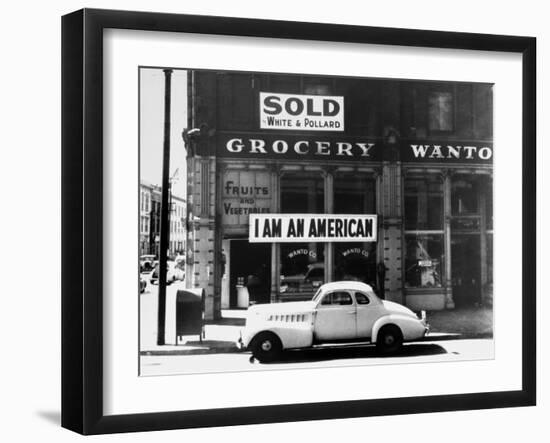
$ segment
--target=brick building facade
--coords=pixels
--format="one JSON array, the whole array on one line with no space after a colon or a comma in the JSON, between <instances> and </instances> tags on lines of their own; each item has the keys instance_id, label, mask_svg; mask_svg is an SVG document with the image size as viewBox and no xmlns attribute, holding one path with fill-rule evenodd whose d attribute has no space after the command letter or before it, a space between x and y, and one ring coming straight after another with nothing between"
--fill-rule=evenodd
<instances>
[{"instance_id":1,"label":"brick building facade","mask_svg":"<svg viewBox=\"0 0 550 443\"><path fill-rule=\"evenodd\" d=\"M320 283L344 279L362 280L372 285L381 296L416 309L436 310L487 303L492 300L492 85L488 84L209 71L188 71L188 137L186 134L188 194L187 285L205 288L207 293L206 318L219 318L222 308L244 307L249 303L278 302L310 298ZM331 241L249 241L249 220L257 214L283 214L333 215L337 221L347 215L371 214L376 217L376 241L355 241L352 237Z\"/></svg>"}]
</instances>

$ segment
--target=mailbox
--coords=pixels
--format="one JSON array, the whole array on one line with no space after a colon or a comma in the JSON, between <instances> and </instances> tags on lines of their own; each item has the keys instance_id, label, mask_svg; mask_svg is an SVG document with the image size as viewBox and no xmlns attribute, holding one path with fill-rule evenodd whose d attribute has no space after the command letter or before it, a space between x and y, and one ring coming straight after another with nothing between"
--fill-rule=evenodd
<instances>
[{"instance_id":1,"label":"mailbox","mask_svg":"<svg viewBox=\"0 0 550 443\"><path fill-rule=\"evenodd\" d=\"M205 291L201 288L192 288L177 291L176 300L176 335L178 339L185 335L199 335L201 342L203 337L205 297Z\"/></svg>"}]
</instances>

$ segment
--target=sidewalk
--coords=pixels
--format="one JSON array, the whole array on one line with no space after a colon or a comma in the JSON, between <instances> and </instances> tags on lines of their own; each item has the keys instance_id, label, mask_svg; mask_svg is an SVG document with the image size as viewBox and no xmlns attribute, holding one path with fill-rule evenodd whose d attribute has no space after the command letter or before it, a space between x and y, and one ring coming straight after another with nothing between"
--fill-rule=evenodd
<instances>
[{"instance_id":1,"label":"sidewalk","mask_svg":"<svg viewBox=\"0 0 550 443\"><path fill-rule=\"evenodd\" d=\"M215 322L207 322L204 327L204 336L201 341L199 335L183 336L181 341L176 345L165 345L159 346L152 340L142 343L140 355L194 355L209 354L230 353L243 352L237 346L237 341L240 335L240 330L244 327L245 321L246 310L223 310L221 319Z\"/></svg>"},{"instance_id":2,"label":"sidewalk","mask_svg":"<svg viewBox=\"0 0 550 443\"><path fill-rule=\"evenodd\" d=\"M159 346L150 339L146 343L142 343L140 355L193 355L243 352L236 344L245 322L246 310L222 310L222 319L206 324L204 328L204 337L201 342L198 335L190 336L184 336L178 345L167 345ZM481 307L439 311L431 311L427 313L427 320L430 325L430 332L424 341L433 341L471 338L492 338L492 308Z\"/></svg>"},{"instance_id":3,"label":"sidewalk","mask_svg":"<svg viewBox=\"0 0 550 443\"><path fill-rule=\"evenodd\" d=\"M427 312L427 320L430 325L430 333L428 339L432 334L443 333L449 335L455 335L461 338L491 338L493 335L493 311L491 307L480 306L482 307L460 308L451 310L433 311Z\"/></svg>"}]
</instances>

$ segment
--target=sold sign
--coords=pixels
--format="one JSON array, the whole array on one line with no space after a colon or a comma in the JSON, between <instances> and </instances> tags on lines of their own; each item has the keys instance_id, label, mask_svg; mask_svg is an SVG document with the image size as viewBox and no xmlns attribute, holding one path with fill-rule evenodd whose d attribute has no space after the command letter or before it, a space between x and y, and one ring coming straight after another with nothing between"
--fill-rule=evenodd
<instances>
[{"instance_id":1,"label":"sold sign","mask_svg":"<svg viewBox=\"0 0 550 443\"><path fill-rule=\"evenodd\" d=\"M270 129L318 131L344 131L344 98L340 96L325 96L260 92L260 129Z\"/></svg>"}]
</instances>

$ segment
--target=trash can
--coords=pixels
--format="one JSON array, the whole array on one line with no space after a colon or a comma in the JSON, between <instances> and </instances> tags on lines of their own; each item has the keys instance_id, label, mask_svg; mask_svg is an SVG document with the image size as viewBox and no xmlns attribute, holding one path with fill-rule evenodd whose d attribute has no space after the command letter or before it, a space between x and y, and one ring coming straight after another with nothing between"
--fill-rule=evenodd
<instances>
[{"instance_id":1,"label":"trash can","mask_svg":"<svg viewBox=\"0 0 550 443\"><path fill-rule=\"evenodd\" d=\"M205 291L201 288L192 288L177 291L176 300L176 343L185 335L199 335L200 342L204 336L204 319L205 297Z\"/></svg>"}]
</instances>

